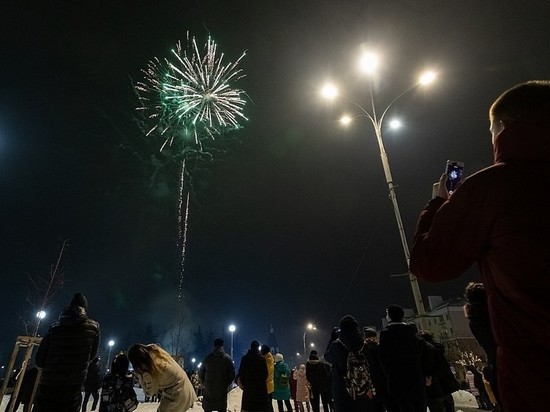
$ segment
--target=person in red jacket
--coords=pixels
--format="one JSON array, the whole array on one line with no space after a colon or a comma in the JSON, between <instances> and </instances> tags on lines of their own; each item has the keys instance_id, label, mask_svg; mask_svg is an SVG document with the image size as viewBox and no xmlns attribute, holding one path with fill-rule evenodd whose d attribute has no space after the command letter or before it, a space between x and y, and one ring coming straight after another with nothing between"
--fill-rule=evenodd
<instances>
[{"instance_id":1,"label":"person in red jacket","mask_svg":"<svg viewBox=\"0 0 550 412\"><path fill-rule=\"evenodd\" d=\"M516 86L503 93L490 108L491 133L494 152L494 164L464 180L451 197L446 190L446 175L441 177L436 197L430 201L420 215L411 251L410 269L419 279L427 281L443 281L457 278L474 263L478 263L487 294L490 320L497 347L497 374L503 410L524 412L546 410L548 402L547 397L548 367L550 363L550 340L547 335L550 324L550 307L547 302L550 289L550 216L546 194L550 165L550 81L530 81Z\"/></svg>"}]
</instances>

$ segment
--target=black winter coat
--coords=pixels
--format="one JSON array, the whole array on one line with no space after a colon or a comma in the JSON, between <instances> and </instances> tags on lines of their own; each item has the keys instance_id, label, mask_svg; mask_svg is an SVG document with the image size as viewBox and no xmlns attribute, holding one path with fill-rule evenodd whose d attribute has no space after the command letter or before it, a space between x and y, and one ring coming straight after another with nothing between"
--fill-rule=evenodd
<instances>
[{"instance_id":1,"label":"black winter coat","mask_svg":"<svg viewBox=\"0 0 550 412\"><path fill-rule=\"evenodd\" d=\"M100 369L99 361L97 357L89 364L86 378L84 384L84 390L87 392L94 392L98 391L101 387L102 383Z\"/></svg>"},{"instance_id":2,"label":"black winter coat","mask_svg":"<svg viewBox=\"0 0 550 412\"><path fill-rule=\"evenodd\" d=\"M202 405L204 410L211 411L216 411L227 410L227 398L228 388L235 378L235 369L231 357L220 348L215 348L213 352L207 355L202 364L199 370L199 378L204 386L203 395L203 400Z\"/></svg>"},{"instance_id":3,"label":"black winter coat","mask_svg":"<svg viewBox=\"0 0 550 412\"><path fill-rule=\"evenodd\" d=\"M390 323L380 334L380 340L378 351L381 365L387 380L387 388L390 395L395 398L422 401L426 401L425 382L421 364L421 355L425 341L416 335L416 330L412 327L403 323Z\"/></svg>"},{"instance_id":4,"label":"black winter coat","mask_svg":"<svg viewBox=\"0 0 550 412\"><path fill-rule=\"evenodd\" d=\"M247 354L242 357L238 375L243 388L242 405L242 411L266 411L268 404L267 388L266 383L268 372L266 361L259 351L250 349Z\"/></svg>"},{"instance_id":5,"label":"black winter coat","mask_svg":"<svg viewBox=\"0 0 550 412\"><path fill-rule=\"evenodd\" d=\"M69 306L62 313L58 322L54 323L43 338L37 351L35 361L38 368L42 369L40 384L42 386L73 387L82 387L85 379L89 362L96 357L100 338L100 328L98 322L89 318L82 307L74 306Z\"/></svg>"},{"instance_id":6,"label":"black winter coat","mask_svg":"<svg viewBox=\"0 0 550 412\"><path fill-rule=\"evenodd\" d=\"M309 359L306 364L306 376L307 380L310 384L313 393L331 393L331 375L330 370L327 364L317 359Z\"/></svg>"}]
</instances>

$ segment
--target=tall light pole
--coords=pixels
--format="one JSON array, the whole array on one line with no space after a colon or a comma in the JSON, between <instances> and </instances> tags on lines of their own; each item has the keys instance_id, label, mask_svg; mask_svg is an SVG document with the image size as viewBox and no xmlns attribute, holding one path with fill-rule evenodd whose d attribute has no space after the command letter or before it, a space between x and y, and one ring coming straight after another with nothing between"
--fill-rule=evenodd
<instances>
[{"instance_id":1,"label":"tall light pole","mask_svg":"<svg viewBox=\"0 0 550 412\"><path fill-rule=\"evenodd\" d=\"M111 352L113 345L114 347L115 342L114 340L110 340L108 343L109 348L107 362L107 371L110 371L110 364Z\"/></svg>"},{"instance_id":2,"label":"tall light pole","mask_svg":"<svg viewBox=\"0 0 550 412\"><path fill-rule=\"evenodd\" d=\"M231 334L231 357L233 360L233 356L234 340L234 333L236 330L236 326L234 325L230 325L229 328L229 330Z\"/></svg>"},{"instance_id":3,"label":"tall light pole","mask_svg":"<svg viewBox=\"0 0 550 412\"><path fill-rule=\"evenodd\" d=\"M309 329L310 330L316 330L316 326L311 323L308 323L306 328L303 334L303 349L304 357L307 355L306 350L307 352L306 345L306 335Z\"/></svg>"},{"instance_id":4,"label":"tall light pole","mask_svg":"<svg viewBox=\"0 0 550 412\"><path fill-rule=\"evenodd\" d=\"M377 116L372 79L371 77L369 82L370 102L371 112L355 102L349 102L354 106L362 113L355 117L365 117L370 120L374 129L380 151L381 158L385 176L389 191L389 195L392 203L400 237L408 271L409 278L417 311L422 323L425 315L425 310L422 297L416 276L410 272L410 253L396 196L395 187L386 151L383 143L382 132L382 128L385 116L394 103L406 94L419 87L431 83L435 78L435 72L426 72L420 77L419 81L396 96L382 112L381 116ZM370 74L374 73L377 67L378 60L374 54L366 53L361 60L361 66L366 73ZM322 91L323 96L328 99L333 99L337 97L338 91L336 87L332 85L325 85ZM351 123L352 117L345 116L340 119L343 124Z\"/></svg>"}]
</instances>

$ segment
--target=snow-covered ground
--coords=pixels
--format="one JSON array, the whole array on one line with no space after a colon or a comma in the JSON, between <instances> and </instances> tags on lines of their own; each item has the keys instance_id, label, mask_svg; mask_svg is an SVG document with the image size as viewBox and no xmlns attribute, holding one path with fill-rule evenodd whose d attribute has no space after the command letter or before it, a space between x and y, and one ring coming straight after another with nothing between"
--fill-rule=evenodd
<instances>
[{"instance_id":1,"label":"snow-covered ground","mask_svg":"<svg viewBox=\"0 0 550 412\"><path fill-rule=\"evenodd\" d=\"M456 411L467 412L477 410L477 404L475 399L469 392L461 390L453 394L455 402L455 407ZM228 412L239 412L241 409L242 390L237 387L228 393ZM136 410L136 412L156 412L159 403L153 403L149 402L147 403L141 403ZM190 410L193 412L203 412L202 405L198 400ZM9 401L9 396L5 396L0 405L0 410L4 411L8 401ZM141 389L136 389L139 401L143 402L143 393ZM90 399L87 410L90 411L92 403ZM275 401L274 404L274 410L277 411L277 406ZM23 406L19 407L18 411L23 411Z\"/></svg>"}]
</instances>

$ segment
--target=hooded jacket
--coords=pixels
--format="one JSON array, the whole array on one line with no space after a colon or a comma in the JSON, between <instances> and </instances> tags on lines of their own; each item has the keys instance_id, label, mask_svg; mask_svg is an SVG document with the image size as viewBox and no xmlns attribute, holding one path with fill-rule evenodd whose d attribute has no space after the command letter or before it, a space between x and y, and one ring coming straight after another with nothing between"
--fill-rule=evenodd
<instances>
[{"instance_id":1,"label":"hooded jacket","mask_svg":"<svg viewBox=\"0 0 550 412\"><path fill-rule=\"evenodd\" d=\"M548 293L550 289L550 215L547 201L548 173L550 166L550 106L510 123L494 140L494 164L466 179L447 201L441 198L432 199L420 215L411 251L410 269L418 278L428 281L443 281L457 278L477 261L488 297L489 316L497 347L497 371L499 390L505 410L535 411L546 409L545 383L547 379L546 367L550 364L550 342L547 331L550 320ZM530 379L517 379L524 376Z\"/></svg>"},{"instance_id":2,"label":"hooded jacket","mask_svg":"<svg viewBox=\"0 0 550 412\"><path fill-rule=\"evenodd\" d=\"M227 398L228 388L235 378L235 370L233 362L230 356L224 351L222 347L215 347L213 351L207 355L202 363L198 373L200 380L204 386L203 397L203 403L204 410L214 411L227 409Z\"/></svg>"}]
</instances>

